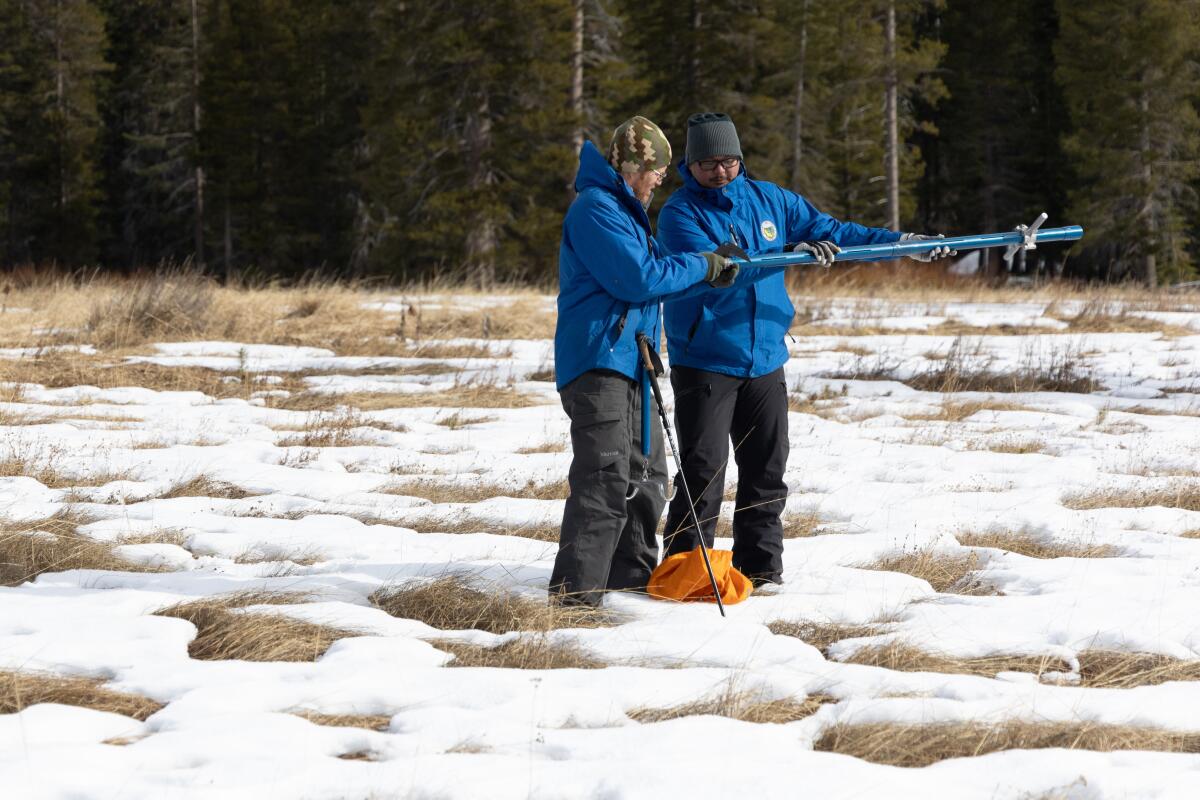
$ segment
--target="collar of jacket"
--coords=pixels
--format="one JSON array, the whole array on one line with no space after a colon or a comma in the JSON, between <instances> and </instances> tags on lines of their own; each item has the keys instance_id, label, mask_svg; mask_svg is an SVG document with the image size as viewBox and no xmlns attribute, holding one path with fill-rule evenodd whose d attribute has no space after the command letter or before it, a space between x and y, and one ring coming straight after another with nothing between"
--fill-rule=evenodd
<instances>
[{"instance_id":1,"label":"collar of jacket","mask_svg":"<svg viewBox=\"0 0 1200 800\"><path fill-rule=\"evenodd\" d=\"M683 181L684 187L690 194L707 203L723 210L728 210L741 199L747 185L746 166L743 160L737 177L724 187L717 189L708 188L699 184L689 170L685 159L680 160L678 164L678 171Z\"/></svg>"},{"instance_id":2,"label":"collar of jacket","mask_svg":"<svg viewBox=\"0 0 1200 800\"><path fill-rule=\"evenodd\" d=\"M574 186L577 193L591 187L595 187L613 194L627 209L650 235L651 229L650 222L646 211L629 186L592 142L585 141L580 151L580 164L575 179Z\"/></svg>"}]
</instances>

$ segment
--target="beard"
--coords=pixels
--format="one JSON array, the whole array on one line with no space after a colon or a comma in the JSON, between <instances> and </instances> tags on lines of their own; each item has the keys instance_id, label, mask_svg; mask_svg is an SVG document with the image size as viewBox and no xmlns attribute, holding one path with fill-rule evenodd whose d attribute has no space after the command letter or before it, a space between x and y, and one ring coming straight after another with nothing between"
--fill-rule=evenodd
<instances>
[{"instance_id":1,"label":"beard","mask_svg":"<svg viewBox=\"0 0 1200 800\"><path fill-rule=\"evenodd\" d=\"M644 200L640 200L642 206L644 210L648 210L653 200L655 192L651 190Z\"/></svg>"}]
</instances>

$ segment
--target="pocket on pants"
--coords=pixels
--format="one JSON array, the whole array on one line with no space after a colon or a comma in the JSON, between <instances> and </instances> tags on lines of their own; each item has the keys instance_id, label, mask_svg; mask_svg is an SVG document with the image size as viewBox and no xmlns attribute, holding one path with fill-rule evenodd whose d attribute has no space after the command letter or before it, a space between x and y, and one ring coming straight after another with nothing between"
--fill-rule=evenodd
<instances>
[{"instance_id":1,"label":"pocket on pants","mask_svg":"<svg viewBox=\"0 0 1200 800\"><path fill-rule=\"evenodd\" d=\"M629 433L626 429L624 415L620 409L597 409L592 411L576 414L572 417L571 434L573 456L572 471L586 473L598 471L628 458Z\"/></svg>"}]
</instances>

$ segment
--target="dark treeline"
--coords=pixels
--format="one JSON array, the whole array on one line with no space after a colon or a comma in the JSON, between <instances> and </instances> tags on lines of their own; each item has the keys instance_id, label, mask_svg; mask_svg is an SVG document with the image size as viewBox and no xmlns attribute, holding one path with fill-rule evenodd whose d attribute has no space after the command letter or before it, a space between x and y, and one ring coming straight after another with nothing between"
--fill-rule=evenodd
<instances>
[{"instance_id":1,"label":"dark treeline","mask_svg":"<svg viewBox=\"0 0 1200 800\"><path fill-rule=\"evenodd\" d=\"M685 117L698 110L726 110L738 125L750 172L800 191L832 214L870 224L957 234L1007 229L1046 210L1055 224L1082 224L1088 245L1066 265L1076 277L1163 283L1191 278L1200 231L1197 159L1200 155L1200 0L689 0L93 0L0 0L0 264L98 265L115 269L191 261L217 275L252 272L289 277L315 272L396 279L546 280L554 275L560 219L570 199L576 152L584 136L605 144L614 125L638 112L658 121L682 155ZM680 185L672 175L657 200Z\"/></svg>"}]
</instances>

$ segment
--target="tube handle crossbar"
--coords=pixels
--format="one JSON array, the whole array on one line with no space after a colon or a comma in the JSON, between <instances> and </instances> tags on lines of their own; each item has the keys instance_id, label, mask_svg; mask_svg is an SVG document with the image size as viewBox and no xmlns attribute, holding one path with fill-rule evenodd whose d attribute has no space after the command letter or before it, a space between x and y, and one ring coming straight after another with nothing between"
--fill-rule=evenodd
<instances>
[{"instance_id":1,"label":"tube handle crossbar","mask_svg":"<svg viewBox=\"0 0 1200 800\"><path fill-rule=\"evenodd\" d=\"M961 236L941 239L915 240L892 243L846 246L835 257L835 262L860 262L889 260L930 251L935 248L948 247L957 251L1014 246L1028 248L1031 238L1036 244L1072 241L1082 238L1084 231L1079 225L1039 230L1031 237L1022 231ZM742 264L754 267L780 267L816 263L816 258L809 252L787 252L752 257Z\"/></svg>"}]
</instances>

